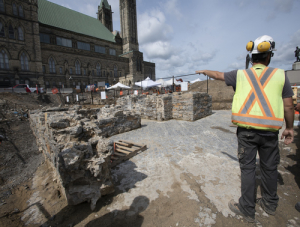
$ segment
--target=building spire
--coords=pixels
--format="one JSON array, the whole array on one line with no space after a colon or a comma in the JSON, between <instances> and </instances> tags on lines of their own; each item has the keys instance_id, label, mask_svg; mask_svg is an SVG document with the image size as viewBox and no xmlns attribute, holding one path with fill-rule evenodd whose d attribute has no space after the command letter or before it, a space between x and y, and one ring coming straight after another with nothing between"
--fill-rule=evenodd
<instances>
[{"instance_id":1,"label":"building spire","mask_svg":"<svg viewBox=\"0 0 300 227\"><path fill-rule=\"evenodd\" d=\"M101 0L100 5L101 8L104 3L104 7L107 9L111 9L111 7L108 2L107 0Z\"/></svg>"},{"instance_id":2,"label":"building spire","mask_svg":"<svg viewBox=\"0 0 300 227\"><path fill-rule=\"evenodd\" d=\"M112 13L111 6L109 5L107 0L101 0L100 5L98 7L98 20L100 20L102 24L106 27L112 32L113 30L113 26Z\"/></svg>"}]
</instances>

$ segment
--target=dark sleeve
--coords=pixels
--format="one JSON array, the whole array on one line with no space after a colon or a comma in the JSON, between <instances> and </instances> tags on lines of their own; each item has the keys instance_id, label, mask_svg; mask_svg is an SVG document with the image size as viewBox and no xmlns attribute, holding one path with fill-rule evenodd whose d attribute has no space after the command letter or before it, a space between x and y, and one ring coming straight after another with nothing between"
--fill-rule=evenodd
<instances>
[{"instance_id":1,"label":"dark sleeve","mask_svg":"<svg viewBox=\"0 0 300 227\"><path fill-rule=\"evenodd\" d=\"M232 86L234 90L236 89L236 85L237 71L239 70L232 70L234 71L226 72L224 73L224 77L226 85L228 86Z\"/></svg>"},{"instance_id":2,"label":"dark sleeve","mask_svg":"<svg viewBox=\"0 0 300 227\"><path fill-rule=\"evenodd\" d=\"M293 96L294 94L290 84L290 82L287 76L286 77L286 72L285 74L285 82L282 92L282 98L288 98Z\"/></svg>"}]
</instances>

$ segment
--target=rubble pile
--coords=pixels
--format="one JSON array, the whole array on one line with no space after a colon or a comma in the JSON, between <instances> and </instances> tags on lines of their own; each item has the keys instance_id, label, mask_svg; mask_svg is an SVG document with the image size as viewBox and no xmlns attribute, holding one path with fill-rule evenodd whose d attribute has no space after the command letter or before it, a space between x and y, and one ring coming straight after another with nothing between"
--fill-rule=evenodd
<instances>
[{"instance_id":1,"label":"rubble pile","mask_svg":"<svg viewBox=\"0 0 300 227\"><path fill-rule=\"evenodd\" d=\"M75 106L71 108L57 108L45 109L41 111L30 111L30 121L31 127L36 137L39 149L50 163L56 174L56 178L62 186L61 191L65 196L70 205L75 205L86 201L90 202L92 211L95 207L96 203L101 196L107 194L112 193L114 190L110 172L110 157L113 152L113 143L107 137L141 127L141 119L139 115L128 112L125 114L118 108L108 106L102 109L84 109L80 106Z\"/></svg>"},{"instance_id":2,"label":"rubble pile","mask_svg":"<svg viewBox=\"0 0 300 227\"><path fill-rule=\"evenodd\" d=\"M184 93L178 92L178 93L159 95L155 94L151 95L147 95L137 96L133 95L122 97L117 100L117 105L121 106L124 111L132 111L137 114L141 115L142 118L162 121L167 120L174 119L190 121L194 121L202 118L211 114L212 112L212 97L206 93L196 92L190 92Z\"/></svg>"}]
</instances>

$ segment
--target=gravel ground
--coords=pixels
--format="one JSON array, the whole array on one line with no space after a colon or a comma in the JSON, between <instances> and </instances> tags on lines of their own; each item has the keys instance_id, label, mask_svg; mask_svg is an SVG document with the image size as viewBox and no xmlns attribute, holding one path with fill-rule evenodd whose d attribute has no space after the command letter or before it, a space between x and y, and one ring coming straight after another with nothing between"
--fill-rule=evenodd
<instances>
[{"instance_id":1,"label":"gravel ground","mask_svg":"<svg viewBox=\"0 0 300 227\"><path fill-rule=\"evenodd\" d=\"M0 224L14 217L15 226L23 226L19 220L26 220L27 226L76 226L98 227L119 226L152 226L253 226L231 212L226 204L232 199L238 200L240 193L240 171L236 153L237 149L236 127L232 127L230 119L231 113L227 111L214 111L212 115L194 122L178 121L174 120L161 122L142 120L142 127L136 130L111 137L113 141L126 140L146 144L148 149L127 161L120 164L111 170L116 186L116 193L99 199L95 211L91 212L87 203L74 206L66 206L64 199L57 194L57 187L49 174L49 170L42 163L29 185L27 201L42 204L32 213L29 209L11 217L6 216L0 220ZM296 133L295 142L289 146L280 145L281 161L279 168L280 177L278 184L279 205L275 216L270 216L257 206L256 218L262 223L256 226L300 226L299 212L294 209L295 203L300 200L299 187L300 183L299 170L299 137ZM12 207L22 211L17 202ZM261 190L258 185L258 196ZM20 186L20 196L23 190ZM299 129L295 128L297 134Z\"/></svg>"}]
</instances>

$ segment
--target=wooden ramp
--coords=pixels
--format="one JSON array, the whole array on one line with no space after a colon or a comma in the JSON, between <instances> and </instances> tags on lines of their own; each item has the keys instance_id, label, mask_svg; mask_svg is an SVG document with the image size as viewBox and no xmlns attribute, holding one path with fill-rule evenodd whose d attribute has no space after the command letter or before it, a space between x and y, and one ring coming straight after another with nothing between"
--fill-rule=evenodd
<instances>
[{"instance_id":1,"label":"wooden ramp","mask_svg":"<svg viewBox=\"0 0 300 227\"><path fill-rule=\"evenodd\" d=\"M147 146L142 144L135 143L130 141L121 140L119 141L114 143L114 153L111 157L111 167L114 167L124 161L129 159L137 154L146 150L147 148Z\"/></svg>"}]
</instances>

